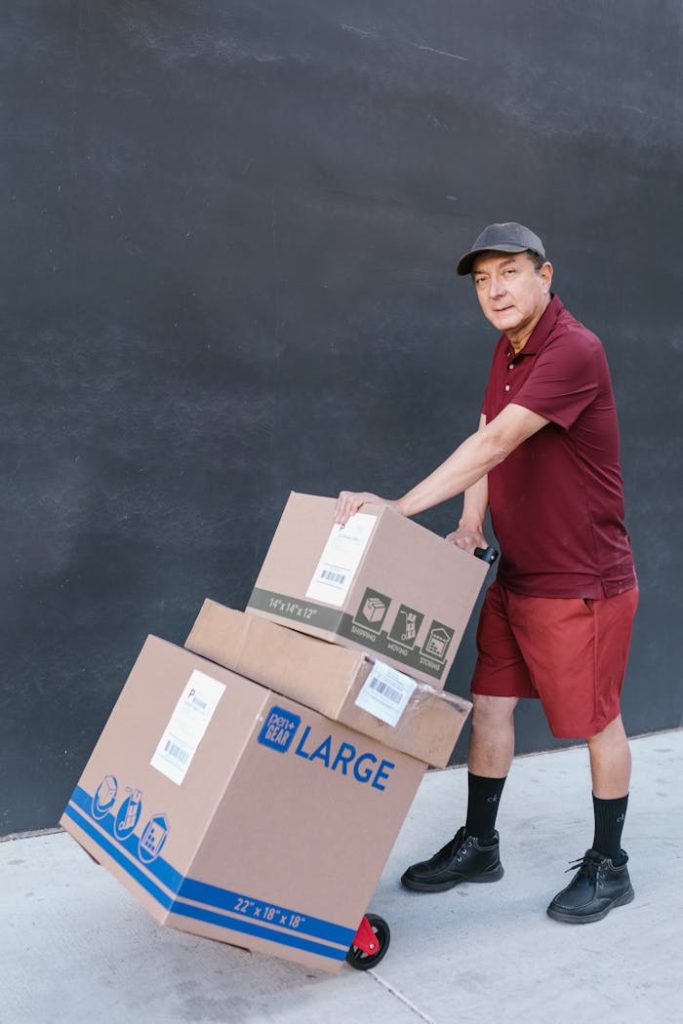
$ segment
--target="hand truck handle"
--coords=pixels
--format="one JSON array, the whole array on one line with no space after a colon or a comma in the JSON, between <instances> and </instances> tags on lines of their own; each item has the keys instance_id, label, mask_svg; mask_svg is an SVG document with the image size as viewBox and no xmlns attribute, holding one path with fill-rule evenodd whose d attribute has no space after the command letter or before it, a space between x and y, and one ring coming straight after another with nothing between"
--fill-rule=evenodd
<instances>
[{"instance_id":1,"label":"hand truck handle","mask_svg":"<svg viewBox=\"0 0 683 1024\"><path fill-rule=\"evenodd\" d=\"M486 562L490 565L494 564L499 556L499 552L491 546L484 548L477 547L474 551L474 556Z\"/></svg>"}]
</instances>

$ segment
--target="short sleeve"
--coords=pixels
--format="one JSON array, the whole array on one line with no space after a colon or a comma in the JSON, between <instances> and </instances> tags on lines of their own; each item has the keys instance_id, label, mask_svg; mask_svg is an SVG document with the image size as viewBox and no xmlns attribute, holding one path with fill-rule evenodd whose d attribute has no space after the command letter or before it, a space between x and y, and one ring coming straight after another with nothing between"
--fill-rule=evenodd
<instances>
[{"instance_id":1,"label":"short sleeve","mask_svg":"<svg viewBox=\"0 0 683 1024\"><path fill-rule=\"evenodd\" d=\"M501 335L494 350L489 371L489 377L481 405L481 414L485 416L488 422L493 419L495 414L493 411L492 396L495 386L496 368L500 358L500 352L503 345L507 343L505 337Z\"/></svg>"},{"instance_id":2,"label":"short sleeve","mask_svg":"<svg viewBox=\"0 0 683 1024\"><path fill-rule=\"evenodd\" d=\"M570 333L561 336L545 346L535 359L534 366L513 401L565 429L570 429L584 410L590 405L598 393L599 381L598 340L590 336Z\"/></svg>"}]
</instances>

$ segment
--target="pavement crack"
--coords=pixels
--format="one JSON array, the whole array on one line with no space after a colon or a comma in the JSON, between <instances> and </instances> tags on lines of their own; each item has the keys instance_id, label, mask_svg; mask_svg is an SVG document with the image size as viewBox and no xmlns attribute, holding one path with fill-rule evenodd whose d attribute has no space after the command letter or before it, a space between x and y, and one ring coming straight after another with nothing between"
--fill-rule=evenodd
<instances>
[{"instance_id":1,"label":"pavement crack","mask_svg":"<svg viewBox=\"0 0 683 1024\"><path fill-rule=\"evenodd\" d=\"M410 1000L391 984L383 979L372 970L366 972L382 987L388 992L395 997L418 1017L422 1021L426 1024L436 1024L436 1021L421 1010Z\"/></svg>"}]
</instances>

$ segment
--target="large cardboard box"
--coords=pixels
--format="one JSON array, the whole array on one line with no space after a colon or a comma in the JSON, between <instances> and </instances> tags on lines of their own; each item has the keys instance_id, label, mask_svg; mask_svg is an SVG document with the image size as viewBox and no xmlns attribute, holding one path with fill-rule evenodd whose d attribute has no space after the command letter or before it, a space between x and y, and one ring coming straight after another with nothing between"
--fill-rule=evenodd
<instances>
[{"instance_id":1,"label":"large cardboard box","mask_svg":"<svg viewBox=\"0 0 683 1024\"><path fill-rule=\"evenodd\" d=\"M341 966L426 767L423 763L380 744L183 649L151 636L145 645L62 817L61 826L128 888L159 922L179 929L331 971Z\"/></svg>"},{"instance_id":2,"label":"large cardboard box","mask_svg":"<svg viewBox=\"0 0 683 1024\"><path fill-rule=\"evenodd\" d=\"M471 707L470 702L414 680L382 662L372 662L364 653L340 647L276 624L226 607L206 599L184 646L189 649L236 672L385 744L437 767L445 767Z\"/></svg>"},{"instance_id":3,"label":"large cardboard box","mask_svg":"<svg viewBox=\"0 0 683 1024\"><path fill-rule=\"evenodd\" d=\"M291 493L248 604L247 611L317 637L365 651L413 677L443 688L489 565L387 507L368 505L342 528L334 524L335 499Z\"/></svg>"}]
</instances>

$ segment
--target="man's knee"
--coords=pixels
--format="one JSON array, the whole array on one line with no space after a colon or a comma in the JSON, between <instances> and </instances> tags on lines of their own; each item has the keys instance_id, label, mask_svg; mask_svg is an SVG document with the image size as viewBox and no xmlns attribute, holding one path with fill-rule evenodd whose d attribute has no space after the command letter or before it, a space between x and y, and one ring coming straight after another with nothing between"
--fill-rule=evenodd
<instances>
[{"instance_id":1,"label":"man's knee","mask_svg":"<svg viewBox=\"0 0 683 1024\"><path fill-rule=\"evenodd\" d=\"M479 694L473 694L473 727L481 726L483 727L507 724L512 718L518 699L513 697L501 697Z\"/></svg>"},{"instance_id":2,"label":"man's knee","mask_svg":"<svg viewBox=\"0 0 683 1024\"><path fill-rule=\"evenodd\" d=\"M587 743L589 747L601 745L605 743L624 742L628 742L621 715L619 714L598 732L591 735L586 738Z\"/></svg>"}]
</instances>

